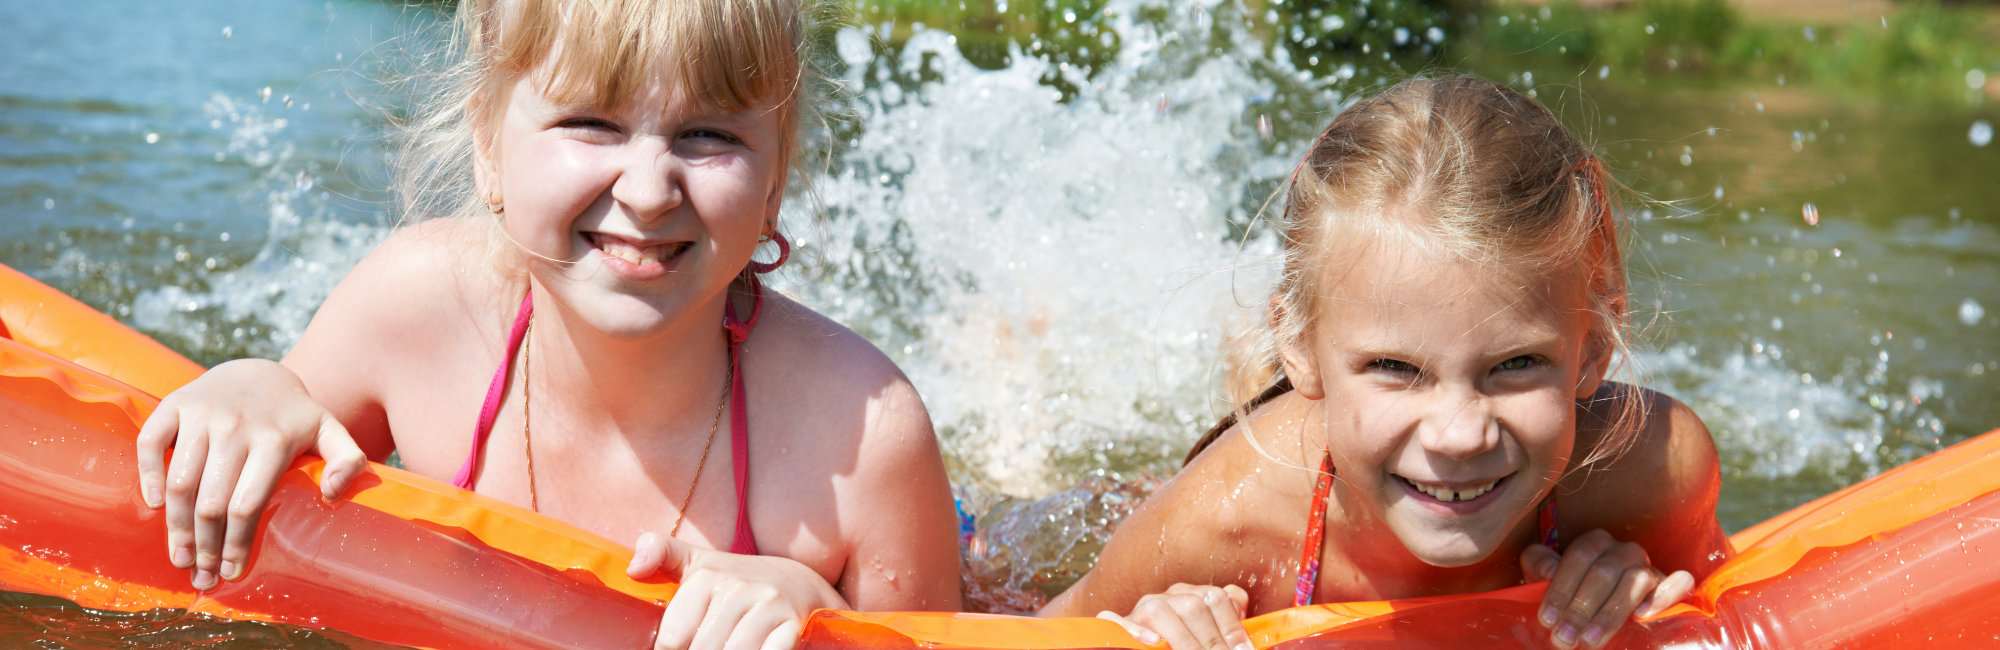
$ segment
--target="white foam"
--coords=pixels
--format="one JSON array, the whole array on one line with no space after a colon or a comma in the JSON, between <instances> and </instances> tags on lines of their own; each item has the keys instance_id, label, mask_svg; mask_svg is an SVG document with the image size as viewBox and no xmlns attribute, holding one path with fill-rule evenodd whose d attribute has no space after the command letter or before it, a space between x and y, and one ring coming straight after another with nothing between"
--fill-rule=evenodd
<instances>
[{"instance_id":1,"label":"white foam","mask_svg":"<svg viewBox=\"0 0 2000 650\"><path fill-rule=\"evenodd\" d=\"M909 41L898 64L906 75L925 65L942 79L908 94L874 86L856 102L865 130L845 151L838 176L817 183L830 215L813 241L834 284L797 288L892 351L916 382L956 455L1006 492L1035 495L1064 487L1072 478L1051 474L1052 457L1143 441L1182 449L1213 413L1219 343L1230 327L1255 314L1272 276L1269 241L1255 240L1241 251L1226 229L1232 219L1243 220L1246 181L1283 175L1291 157L1259 150L1250 101L1273 93L1238 57L1222 56L1192 65L1156 58L1162 40L1178 36L1126 23L1119 60L1092 79L1073 78L1079 94L1070 102L1038 80L1057 69L1018 52L1011 67L989 71L970 65L943 32L919 32ZM871 257L885 255L895 264L871 266Z\"/></svg>"}]
</instances>

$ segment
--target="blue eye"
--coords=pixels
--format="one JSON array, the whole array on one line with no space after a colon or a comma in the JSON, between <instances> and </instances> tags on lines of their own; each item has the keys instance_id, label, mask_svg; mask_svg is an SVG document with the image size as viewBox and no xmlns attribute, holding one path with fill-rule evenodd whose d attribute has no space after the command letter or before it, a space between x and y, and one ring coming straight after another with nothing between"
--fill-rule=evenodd
<instances>
[{"instance_id":1,"label":"blue eye","mask_svg":"<svg viewBox=\"0 0 2000 650\"><path fill-rule=\"evenodd\" d=\"M1542 365L1543 361L1541 357L1534 355L1521 355L1506 360L1500 363L1496 368L1497 370L1504 371L1524 370Z\"/></svg>"}]
</instances>

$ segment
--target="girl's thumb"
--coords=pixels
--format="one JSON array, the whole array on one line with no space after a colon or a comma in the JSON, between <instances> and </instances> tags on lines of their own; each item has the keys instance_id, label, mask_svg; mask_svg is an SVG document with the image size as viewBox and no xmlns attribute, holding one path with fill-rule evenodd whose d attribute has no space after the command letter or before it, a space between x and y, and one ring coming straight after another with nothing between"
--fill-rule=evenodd
<instances>
[{"instance_id":1,"label":"girl's thumb","mask_svg":"<svg viewBox=\"0 0 2000 650\"><path fill-rule=\"evenodd\" d=\"M692 563L693 557L698 550L682 542L650 532L641 534L635 544L634 554L627 568L628 577L641 578L657 574L669 574L677 579L687 566Z\"/></svg>"}]
</instances>

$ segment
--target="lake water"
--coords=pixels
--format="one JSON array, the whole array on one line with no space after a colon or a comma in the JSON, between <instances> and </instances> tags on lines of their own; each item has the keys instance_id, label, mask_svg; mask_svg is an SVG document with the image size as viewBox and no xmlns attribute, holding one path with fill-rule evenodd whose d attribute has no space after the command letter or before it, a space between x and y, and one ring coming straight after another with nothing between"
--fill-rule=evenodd
<instances>
[{"instance_id":1,"label":"lake water","mask_svg":"<svg viewBox=\"0 0 2000 650\"><path fill-rule=\"evenodd\" d=\"M976 607L1028 608L1086 568L1104 534L1226 406L1217 387L1221 342L1260 304L1272 273L1269 244L1253 217L1313 134L1343 103L1433 56L1448 57L1457 28L1311 16L1321 29L1380 35L1380 52L1298 60L1234 5L1175 3L1167 10L1114 1L1109 11L1058 22L1011 53L987 34L871 24L847 28L827 43L828 62L854 91L835 107L848 118L816 137L830 164L784 215L802 255L776 284L870 337L907 369L936 417L956 483L982 522L967 574ZM1725 467L1722 520L1732 530L2000 423L2000 252L2000 146L1991 145L1994 105L1918 105L1832 96L1767 80L1693 80L1658 71L1476 61L1470 67L1536 93L1597 144L1621 180L1658 202L1630 206L1631 271L1642 330L1634 376L1691 404L1716 435ZM242 355L276 356L289 346L329 287L396 221L385 184L385 125L405 104L377 82L423 47L434 10L378 2L144 3L0 3L0 20L31 36L0 42L0 262L58 286L207 364ZM158 644L267 645L276 633L303 647L340 641L299 631L92 614L13 594L0 607L0 637L116 638L134 621L167 629Z\"/></svg>"}]
</instances>

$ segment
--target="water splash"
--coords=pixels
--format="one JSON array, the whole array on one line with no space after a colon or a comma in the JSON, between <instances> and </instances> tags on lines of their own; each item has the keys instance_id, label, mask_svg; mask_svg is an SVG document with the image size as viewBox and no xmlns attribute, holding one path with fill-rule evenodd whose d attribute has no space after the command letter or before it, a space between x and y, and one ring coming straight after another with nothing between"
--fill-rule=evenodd
<instances>
[{"instance_id":1,"label":"water splash","mask_svg":"<svg viewBox=\"0 0 2000 650\"><path fill-rule=\"evenodd\" d=\"M860 94L855 109L866 128L844 149L836 174L816 186L829 215L814 240L822 259L809 273L829 282L804 283L796 289L889 349L921 389L954 454L1002 492L1034 496L1067 484L1057 465L1101 466L1107 451L1157 459L1175 454L1213 413L1217 350L1231 323L1245 323L1271 279L1269 242L1259 238L1240 248L1234 237L1262 197L1251 196L1248 181L1277 178L1289 168L1290 156L1270 151L1254 129L1253 102L1276 92L1271 83L1248 71L1254 51L1195 59L1164 46L1187 36L1167 26L1122 23L1120 59L1095 78L1071 78L1079 93L1067 100L1039 80L1062 71L1018 52L1008 68L983 71L965 60L945 32L916 33L893 62L897 76L937 80L916 86L876 85ZM851 29L837 40L843 57L858 62L866 33ZM854 65L848 83L867 86Z\"/></svg>"},{"instance_id":2,"label":"water splash","mask_svg":"<svg viewBox=\"0 0 2000 650\"><path fill-rule=\"evenodd\" d=\"M303 331L312 314L341 277L386 234L381 226L341 222L329 217L315 176L294 162L295 144L285 135L288 119L266 114L261 105L269 101L269 88L259 91L260 103L241 102L217 93L204 106L211 129L228 129L228 144L213 154L218 163L232 158L259 170L268 227L265 241L248 263L230 266L211 256L196 262L185 246L175 250L175 261L185 269L180 282L165 283L137 294L130 307L130 319L144 329L177 333L195 349L274 358L282 355ZM220 241L228 242L232 235L223 231Z\"/></svg>"}]
</instances>

